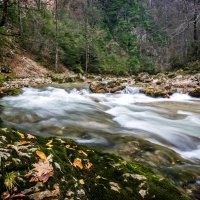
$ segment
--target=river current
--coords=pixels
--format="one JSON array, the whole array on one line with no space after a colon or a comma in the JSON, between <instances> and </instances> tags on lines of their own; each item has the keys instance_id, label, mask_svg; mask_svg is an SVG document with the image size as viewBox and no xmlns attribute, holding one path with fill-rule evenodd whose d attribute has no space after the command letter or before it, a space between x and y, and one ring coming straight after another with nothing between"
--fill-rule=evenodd
<instances>
[{"instance_id":1,"label":"river current","mask_svg":"<svg viewBox=\"0 0 200 200\"><path fill-rule=\"evenodd\" d=\"M2 107L0 116L3 122L3 126L15 128L27 131L34 134L50 136L65 137L71 138L80 143L99 147L112 150L115 146L117 142L116 138L127 136L132 137L137 137L171 148L186 158L193 159L200 159L200 99L193 98L186 94L177 93L168 98L152 98L140 93L138 88L128 87L124 90L116 94L96 94L90 93L88 89L65 89L54 87L41 88L43 89L24 88L23 93L17 96L5 97L0 100L0 104Z\"/></svg>"}]
</instances>

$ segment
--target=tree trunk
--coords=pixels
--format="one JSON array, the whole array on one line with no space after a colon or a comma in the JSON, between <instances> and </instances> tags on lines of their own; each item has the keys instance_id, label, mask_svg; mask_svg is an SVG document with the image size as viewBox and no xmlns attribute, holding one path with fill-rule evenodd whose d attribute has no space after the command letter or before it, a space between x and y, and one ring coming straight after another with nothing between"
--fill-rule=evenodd
<instances>
[{"instance_id":1,"label":"tree trunk","mask_svg":"<svg viewBox=\"0 0 200 200\"><path fill-rule=\"evenodd\" d=\"M198 32L197 25L198 9L198 0L194 0L194 12L193 27L193 34L194 50L194 58L197 59L198 57Z\"/></svg>"},{"instance_id":2,"label":"tree trunk","mask_svg":"<svg viewBox=\"0 0 200 200\"><path fill-rule=\"evenodd\" d=\"M6 22L7 18L8 10L8 4L9 0L3 0L3 4L2 15L0 23L0 27L4 26Z\"/></svg>"},{"instance_id":3,"label":"tree trunk","mask_svg":"<svg viewBox=\"0 0 200 200\"><path fill-rule=\"evenodd\" d=\"M23 31L22 17L21 7L20 0L18 0L18 5L17 3L18 7L18 12L19 22L20 36L22 35Z\"/></svg>"},{"instance_id":4,"label":"tree trunk","mask_svg":"<svg viewBox=\"0 0 200 200\"><path fill-rule=\"evenodd\" d=\"M58 49L58 0L55 0L55 16L56 30L56 39L55 37L56 42L56 46L55 59L55 71L58 71L58 52L59 54Z\"/></svg>"},{"instance_id":5,"label":"tree trunk","mask_svg":"<svg viewBox=\"0 0 200 200\"><path fill-rule=\"evenodd\" d=\"M88 0L85 0L85 72L86 76L88 72L89 56L89 46L88 31Z\"/></svg>"}]
</instances>

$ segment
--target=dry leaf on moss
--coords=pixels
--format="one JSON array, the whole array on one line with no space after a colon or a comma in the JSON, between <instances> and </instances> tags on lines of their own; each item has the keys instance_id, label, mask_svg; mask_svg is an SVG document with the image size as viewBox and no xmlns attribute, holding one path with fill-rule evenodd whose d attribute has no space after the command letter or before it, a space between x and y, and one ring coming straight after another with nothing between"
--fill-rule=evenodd
<instances>
[{"instance_id":1,"label":"dry leaf on moss","mask_svg":"<svg viewBox=\"0 0 200 200\"><path fill-rule=\"evenodd\" d=\"M44 182L48 181L48 180L53 174L53 168L49 161L48 160L44 161L41 160L37 163L33 164L33 168L34 167L27 175L25 175L26 178L30 178L30 182L35 182L40 181Z\"/></svg>"},{"instance_id":2,"label":"dry leaf on moss","mask_svg":"<svg viewBox=\"0 0 200 200\"><path fill-rule=\"evenodd\" d=\"M29 141L28 141L21 140L19 143L19 145L28 145L33 143Z\"/></svg>"},{"instance_id":3,"label":"dry leaf on moss","mask_svg":"<svg viewBox=\"0 0 200 200\"><path fill-rule=\"evenodd\" d=\"M68 149L73 150L75 150L74 147L72 147L69 145L64 146Z\"/></svg>"},{"instance_id":4,"label":"dry leaf on moss","mask_svg":"<svg viewBox=\"0 0 200 200\"><path fill-rule=\"evenodd\" d=\"M18 131L16 132L22 139L25 138L24 134Z\"/></svg>"},{"instance_id":5,"label":"dry leaf on moss","mask_svg":"<svg viewBox=\"0 0 200 200\"><path fill-rule=\"evenodd\" d=\"M38 157L40 157L41 160L46 161L47 159L46 155L41 151L37 150L36 153Z\"/></svg>"},{"instance_id":6,"label":"dry leaf on moss","mask_svg":"<svg viewBox=\"0 0 200 200\"><path fill-rule=\"evenodd\" d=\"M47 147L52 148L54 146L52 144L53 140L49 140L47 144L46 145Z\"/></svg>"},{"instance_id":7,"label":"dry leaf on moss","mask_svg":"<svg viewBox=\"0 0 200 200\"><path fill-rule=\"evenodd\" d=\"M27 134L27 138L30 139L36 139L34 138L36 137L31 134Z\"/></svg>"},{"instance_id":8,"label":"dry leaf on moss","mask_svg":"<svg viewBox=\"0 0 200 200\"><path fill-rule=\"evenodd\" d=\"M81 169L83 169L83 167L82 160L80 158L76 158L75 160L74 158L73 166L77 168L77 167Z\"/></svg>"},{"instance_id":9,"label":"dry leaf on moss","mask_svg":"<svg viewBox=\"0 0 200 200\"><path fill-rule=\"evenodd\" d=\"M84 159L85 162L86 160L86 168L87 170L91 170L93 168L93 164L87 159Z\"/></svg>"},{"instance_id":10,"label":"dry leaf on moss","mask_svg":"<svg viewBox=\"0 0 200 200\"><path fill-rule=\"evenodd\" d=\"M79 182L81 185L84 185L85 183L83 179L80 179Z\"/></svg>"},{"instance_id":11,"label":"dry leaf on moss","mask_svg":"<svg viewBox=\"0 0 200 200\"><path fill-rule=\"evenodd\" d=\"M78 150L79 155L80 154L84 154L82 155L88 156L87 153L82 150Z\"/></svg>"}]
</instances>

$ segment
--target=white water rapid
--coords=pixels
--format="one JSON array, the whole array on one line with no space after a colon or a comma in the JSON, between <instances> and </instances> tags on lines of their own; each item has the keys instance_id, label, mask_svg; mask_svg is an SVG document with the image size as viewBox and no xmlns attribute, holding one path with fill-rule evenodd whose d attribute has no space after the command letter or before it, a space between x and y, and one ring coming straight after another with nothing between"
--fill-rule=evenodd
<instances>
[{"instance_id":1,"label":"white water rapid","mask_svg":"<svg viewBox=\"0 0 200 200\"><path fill-rule=\"evenodd\" d=\"M93 145L108 146L112 146L116 142L111 138L116 135L120 137L127 135L141 138L172 148L183 156L189 158L196 158L200 159L200 99L196 99L184 94L174 94L169 99L161 98L152 98L140 93L138 88L134 88L128 87L120 93L116 94L93 94L85 89L79 91L75 89L67 91L59 88L48 87L44 89L39 89L27 88L23 89L23 93L17 96L5 97L0 100L2 107L1 117L4 125L24 130L41 135L49 135L67 137L74 139L79 142Z\"/></svg>"}]
</instances>

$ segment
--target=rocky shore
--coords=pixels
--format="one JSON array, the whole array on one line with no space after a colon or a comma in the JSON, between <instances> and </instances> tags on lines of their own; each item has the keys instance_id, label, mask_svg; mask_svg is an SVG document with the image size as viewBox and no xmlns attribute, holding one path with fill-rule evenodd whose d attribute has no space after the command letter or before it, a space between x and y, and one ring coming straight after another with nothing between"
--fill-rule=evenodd
<instances>
[{"instance_id":1,"label":"rocky shore","mask_svg":"<svg viewBox=\"0 0 200 200\"><path fill-rule=\"evenodd\" d=\"M1 159L0 166L0 191L1 199L33 199L37 200L48 199L90 199L95 200L99 199L103 200L116 199L129 199L140 200L144 199L169 200L189 200L190 198L181 190L158 174L154 172L153 168L147 164L140 162L128 162L117 156L111 154L105 153L80 145L71 140L58 138L44 138L14 130L5 128L0 128L0 155Z\"/></svg>"},{"instance_id":2,"label":"rocky shore","mask_svg":"<svg viewBox=\"0 0 200 200\"><path fill-rule=\"evenodd\" d=\"M137 76L134 76L126 78L107 78L109 77L104 78L96 77L94 81L91 83L90 88L92 92L99 93L114 93L123 89L128 85L129 86L139 87L141 92L144 93L149 96L154 97L164 97L166 98L177 92L182 93L187 93L192 96L195 97L200 97L200 73L192 74L185 74L183 71L179 70L179 71L171 73L159 73L155 75L151 75L147 73L142 73Z\"/></svg>"},{"instance_id":3,"label":"rocky shore","mask_svg":"<svg viewBox=\"0 0 200 200\"><path fill-rule=\"evenodd\" d=\"M10 69L4 69L0 76L0 96L10 95L14 94L18 94L20 89L24 87L37 87L41 85L49 85L55 83L64 83L81 82L90 83L90 90L95 93L115 93L121 90L125 89L126 86L131 86L140 88L140 92L144 93L149 96L156 97L163 97L167 98L176 92L188 94L194 97L200 97L200 73L196 73L190 74L188 72L181 70L174 72L159 73L155 75L151 75L147 73L141 73L136 76L124 77L116 77L106 76L88 75L87 77L81 74L75 74L72 72L67 71L63 73L58 74L47 72L36 75L35 77L33 73L31 76L20 76L13 78Z\"/></svg>"}]
</instances>

